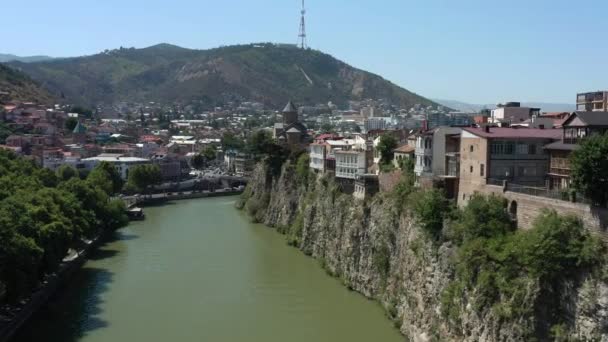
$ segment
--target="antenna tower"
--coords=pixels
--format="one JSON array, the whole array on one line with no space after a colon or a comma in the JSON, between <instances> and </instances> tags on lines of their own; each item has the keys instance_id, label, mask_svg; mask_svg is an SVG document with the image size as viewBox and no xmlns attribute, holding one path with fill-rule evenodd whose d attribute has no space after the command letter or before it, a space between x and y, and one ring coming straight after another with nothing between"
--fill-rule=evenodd
<instances>
[{"instance_id":1,"label":"antenna tower","mask_svg":"<svg viewBox=\"0 0 608 342\"><path fill-rule=\"evenodd\" d=\"M307 47L306 29L305 20L306 9L305 8L305 0L302 0L302 4L301 17L300 23L299 36L298 34L299 40L298 44L302 49L306 49Z\"/></svg>"}]
</instances>

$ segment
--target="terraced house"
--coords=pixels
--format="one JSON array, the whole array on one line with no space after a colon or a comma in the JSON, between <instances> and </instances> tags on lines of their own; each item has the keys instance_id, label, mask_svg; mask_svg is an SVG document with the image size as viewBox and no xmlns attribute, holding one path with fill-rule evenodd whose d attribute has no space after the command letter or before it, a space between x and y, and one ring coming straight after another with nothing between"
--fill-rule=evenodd
<instances>
[{"instance_id":1,"label":"terraced house","mask_svg":"<svg viewBox=\"0 0 608 342\"><path fill-rule=\"evenodd\" d=\"M543 147L560 139L563 131L557 129L525 128L503 128L486 126L481 128L463 128L460 144L460 167L459 204L467 203L468 199L476 192L483 192L485 184L500 185L505 182L530 187L546 187L547 174L549 170L550 155Z\"/></svg>"}]
</instances>

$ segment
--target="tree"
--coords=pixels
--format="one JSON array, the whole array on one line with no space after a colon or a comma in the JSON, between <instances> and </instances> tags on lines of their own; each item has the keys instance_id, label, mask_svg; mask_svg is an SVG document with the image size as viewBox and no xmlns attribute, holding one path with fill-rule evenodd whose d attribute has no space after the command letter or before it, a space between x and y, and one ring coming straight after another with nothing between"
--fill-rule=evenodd
<instances>
[{"instance_id":1,"label":"tree","mask_svg":"<svg viewBox=\"0 0 608 342\"><path fill-rule=\"evenodd\" d=\"M162 176L161 171L159 166L155 164L146 164L144 165L138 165L134 167L129 170L128 183L139 191L142 192L146 191L150 186L158 184L162 181Z\"/></svg>"},{"instance_id":2,"label":"tree","mask_svg":"<svg viewBox=\"0 0 608 342\"><path fill-rule=\"evenodd\" d=\"M269 154L275 144L271 136L267 131L263 130L257 130L251 137L248 143L248 148L254 155L258 155Z\"/></svg>"},{"instance_id":3,"label":"tree","mask_svg":"<svg viewBox=\"0 0 608 342\"><path fill-rule=\"evenodd\" d=\"M102 162L92 170L87 177L87 181L91 183L92 185L97 186L104 190L110 196L120 192L124 184L123 180L117 169L111 164L107 162Z\"/></svg>"},{"instance_id":4,"label":"tree","mask_svg":"<svg viewBox=\"0 0 608 342\"><path fill-rule=\"evenodd\" d=\"M324 133L331 133L335 132L335 126L330 123L323 123L321 127L321 132Z\"/></svg>"},{"instance_id":5,"label":"tree","mask_svg":"<svg viewBox=\"0 0 608 342\"><path fill-rule=\"evenodd\" d=\"M198 154L194 156L193 155L191 162L191 166L195 169L200 170L204 168L205 164L205 158L202 154Z\"/></svg>"},{"instance_id":6,"label":"tree","mask_svg":"<svg viewBox=\"0 0 608 342\"><path fill-rule=\"evenodd\" d=\"M77 125L78 124L78 120L75 118L71 117L66 120L65 125L66 130L72 132Z\"/></svg>"},{"instance_id":7,"label":"tree","mask_svg":"<svg viewBox=\"0 0 608 342\"><path fill-rule=\"evenodd\" d=\"M397 142L393 135L386 133L380 137L380 140L376 148L379 152L381 157L380 164L387 164L391 162L393 158L393 151L397 146Z\"/></svg>"},{"instance_id":8,"label":"tree","mask_svg":"<svg viewBox=\"0 0 608 342\"><path fill-rule=\"evenodd\" d=\"M243 140L239 138L232 133L228 132L227 132L223 134L222 143L224 151L228 150L229 149L234 149L239 150L243 148L244 144Z\"/></svg>"},{"instance_id":9,"label":"tree","mask_svg":"<svg viewBox=\"0 0 608 342\"><path fill-rule=\"evenodd\" d=\"M608 134L600 135L596 134L583 140L578 149L573 152L570 159L572 173L571 174L572 184L575 189L591 199L596 205L605 206L608 201Z\"/></svg>"},{"instance_id":10,"label":"tree","mask_svg":"<svg viewBox=\"0 0 608 342\"><path fill-rule=\"evenodd\" d=\"M217 155L217 154L216 150L214 146L208 146L204 148L201 154L202 154L206 161L211 161L216 159Z\"/></svg>"},{"instance_id":11,"label":"tree","mask_svg":"<svg viewBox=\"0 0 608 342\"><path fill-rule=\"evenodd\" d=\"M78 178L78 171L74 168L68 165L62 165L58 168L57 173L57 175L60 181L67 181L72 178Z\"/></svg>"}]
</instances>

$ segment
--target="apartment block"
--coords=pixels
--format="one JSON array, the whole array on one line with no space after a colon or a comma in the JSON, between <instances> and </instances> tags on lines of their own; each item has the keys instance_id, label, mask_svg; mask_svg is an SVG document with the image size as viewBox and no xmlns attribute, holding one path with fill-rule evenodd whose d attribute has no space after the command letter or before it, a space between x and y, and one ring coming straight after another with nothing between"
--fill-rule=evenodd
<instances>
[{"instance_id":1,"label":"apartment block","mask_svg":"<svg viewBox=\"0 0 608 342\"><path fill-rule=\"evenodd\" d=\"M581 93L577 94L577 111L597 111L604 112L608 111L608 91L597 91L593 92Z\"/></svg>"}]
</instances>

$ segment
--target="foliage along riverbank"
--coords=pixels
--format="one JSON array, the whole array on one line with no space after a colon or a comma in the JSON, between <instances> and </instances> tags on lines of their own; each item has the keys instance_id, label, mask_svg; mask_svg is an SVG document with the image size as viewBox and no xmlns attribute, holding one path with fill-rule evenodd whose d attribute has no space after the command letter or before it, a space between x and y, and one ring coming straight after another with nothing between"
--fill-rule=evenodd
<instances>
[{"instance_id":1,"label":"foliage along riverbank","mask_svg":"<svg viewBox=\"0 0 608 342\"><path fill-rule=\"evenodd\" d=\"M267 163L260 163L239 205L256 221L274 227L287 236L288 242L317 259L330 274L340 278L346 286L382 303L391 319L404 335L415 341L448 340L465 341L608 340L608 286L606 272L605 249L599 239L587 232L577 217L563 216L551 211L542 212L531 230L525 231L517 230L507 211L503 198L475 196L465 208L458 209L445 200L439 190L421 191L413 187L412 180L406 171L401 182L391 193L381 193L368 201L359 201L342 193L330 177L313 175L307 168L306 155L298 159L287 160L279 173Z\"/></svg>"},{"instance_id":2,"label":"foliage along riverbank","mask_svg":"<svg viewBox=\"0 0 608 342\"><path fill-rule=\"evenodd\" d=\"M114 168L102 163L84 179L80 179L76 171L63 169L56 174L49 170L36 166L33 161L18 157L10 152L0 150L0 290L2 303L15 303L31 294L47 276L55 272L70 249L78 250L84 239L89 240L99 236L102 231L113 230L126 225L128 220L123 202L111 199L120 179Z\"/></svg>"}]
</instances>

